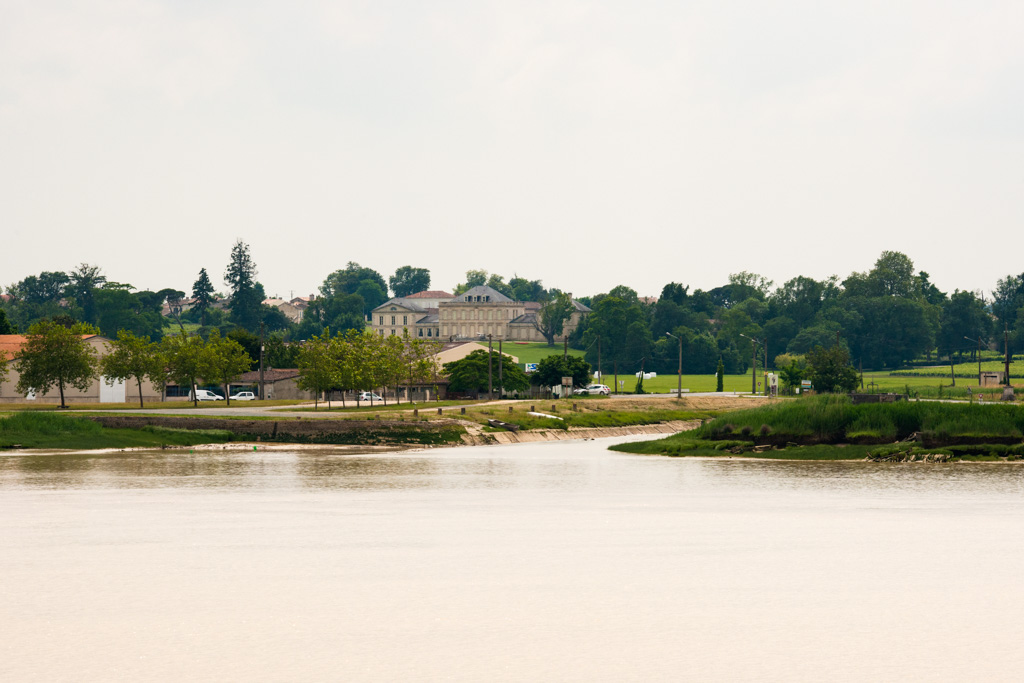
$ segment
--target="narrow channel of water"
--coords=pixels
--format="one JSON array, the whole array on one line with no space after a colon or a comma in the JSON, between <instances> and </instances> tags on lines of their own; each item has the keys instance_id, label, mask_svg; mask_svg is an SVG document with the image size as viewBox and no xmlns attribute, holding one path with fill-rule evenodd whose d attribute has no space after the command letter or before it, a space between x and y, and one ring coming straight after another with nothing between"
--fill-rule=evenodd
<instances>
[{"instance_id":1,"label":"narrow channel of water","mask_svg":"<svg viewBox=\"0 0 1024 683\"><path fill-rule=\"evenodd\" d=\"M394 453L170 451L98 455L0 456L0 681L30 681L619 680L1017 680L1024 663L1015 639L1024 596L1015 572L1024 559L1024 468L1015 465L818 463L657 458L611 453L603 440Z\"/></svg>"}]
</instances>

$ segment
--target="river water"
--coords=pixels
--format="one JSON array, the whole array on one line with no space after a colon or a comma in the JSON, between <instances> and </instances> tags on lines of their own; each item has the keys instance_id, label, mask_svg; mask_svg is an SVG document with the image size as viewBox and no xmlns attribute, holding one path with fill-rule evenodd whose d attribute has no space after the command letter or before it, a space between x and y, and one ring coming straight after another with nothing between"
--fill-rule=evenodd
<instances>
[{"instance_id":1,"label":"river water","mask_svg":"<svg viewBox=\"0 0 1024 683\"><path fill-rule=\"evenodd\" d=\"M1024 469L1015 465L818 463L657 458L611 453L602 440L393 453L173 451L122 454L0 457L0 681L436 681L1019 680L1024 669L1018 629L1024 610L1024 589L1017 574L1024 560Z\"/></svg>"}]
</instances>

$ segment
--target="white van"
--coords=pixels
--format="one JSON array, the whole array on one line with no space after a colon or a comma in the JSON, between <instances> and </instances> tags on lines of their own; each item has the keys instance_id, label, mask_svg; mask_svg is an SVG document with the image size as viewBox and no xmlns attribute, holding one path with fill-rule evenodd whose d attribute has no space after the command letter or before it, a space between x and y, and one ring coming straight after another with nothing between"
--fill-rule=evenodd
<instances>
[{"instance_id":1,"label":"white van","mask_svg":"<svg viewBox=\"0 0 1024 683\"><path fill-rule=\"evenodd\" d=\"M193 392L190 392L189 396L189 400L208 401L214 401L223 400L223 397L211 391L202 389L198 389L194 391L195 395L193 398Z\"/></svg>"}]
</instances>

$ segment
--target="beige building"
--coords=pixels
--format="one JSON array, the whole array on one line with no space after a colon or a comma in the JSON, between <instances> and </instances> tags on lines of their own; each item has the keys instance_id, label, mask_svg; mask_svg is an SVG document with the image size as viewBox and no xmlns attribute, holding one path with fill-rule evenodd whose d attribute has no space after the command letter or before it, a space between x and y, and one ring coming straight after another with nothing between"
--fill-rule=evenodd
<instances>
[{"instance_id":1,"label":"beige building","mask_svg":"<svg viewBox=\"0 0 1024 683\"><path fill-rule=\"evenodd\" d=\"M288 301L278 298L269 298L262 301L262 304L276 308L282 312L284 316L294 323L301 323L306 305L301 308L295 305L292 301Z\"/></svg>"},{"instance_id":2,"label":"beige building","mask_svg":"<svg viewBox=\"0 0 1024 683\"><path fill-rule=\"evenodd\" d=\"M407 331L411 337L436 338L450 341L487 338L488 334L494 339L513 341L545 341L536 320L541 305L534 302L518 302L487 286L478 286L454 297L443 292L423 292L407 297L392 299L373 311L371 319L371 329L379 335L401 335ZM591 310L573 299L576 309L565 325L564 334L569 335Z\"/></svg>"},{"instance_id":3,"label":"beige building","mask_svg":"<svg viewBox=\"0 0 1024 683\"><path fill-rule=\"evenodd\" d=\"M6 378L0 385L0 403L23 403L27 402L50 403L60 403L60 393L56 387L48 392L39 394L33 391L26 393L17 392L16 387L20 376L12 360L16 360L23 345L27 342L27 338L21 335L0 335L0 352L5 353L8 361L8 370ZM139 388L135 381L107 383L105 378L100 377L93 380L86 391L81 391L73 387L65 387L65 403L137 403L139 399ZM83 337L87 343L96 350L98 358L108 354L110 339L97 335L88 335ZM142 384L143 401L160 401L163 394L146 379Z\"/></svg>"},{"instance_id":4,"label":"beige building","mask_svg":"<svg viewBox=\"0 0 1024 683\"><path fill-rule=\"evenodd\" d=\"M410 337L435 340L441 338L440 332L438 307L441 303L451 300L453 295L443 291L434 290L421 292L405 297L395 297L372 311L370 325L375 333L382 335L402 335L408 332Z\"/></svg>"}]
</instances>

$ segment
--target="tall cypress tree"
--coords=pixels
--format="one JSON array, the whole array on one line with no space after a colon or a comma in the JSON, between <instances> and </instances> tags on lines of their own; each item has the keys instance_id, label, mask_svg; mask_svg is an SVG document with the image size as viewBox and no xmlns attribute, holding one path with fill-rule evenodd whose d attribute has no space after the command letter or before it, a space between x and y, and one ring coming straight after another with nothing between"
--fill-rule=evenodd
<instances>
[{"instance_id":1,"label":"tall cypress tree","mask_svg":"<svg viewBox=\"0 0 1024 683\"><path fill-rule=\"evenodd\" d=\"M716 388L716 392L724 392L724 364L722 358L720 357L717 368L716 373L717 377Z\"/></svg>"},{"instance_id":2,"label":"tall cypress tree","mask_svg":"<svg viewBox=\"0 0 1024 683\"><path fill-rule=\"evenodd\" d=\"M224 276L226 282L232 291L231 306L231 317L234 322L252 331L258 326L260 318L262 299L259 293L255 279L257 273L255 264L250 256L249 247L245 242L239 239L232 248L229 263Z\"/></svg>"},{"instance_id":3,"label":"tall cypress tree","mask_svg":"<svg viewBox=\"0 0 1024 683\"><path fill-rule=\"evenodd\" d=\"M214 288L205 268L202 268L197 279L193 285L192 292L192 296L195 301L193 308L198 310L201 318L200 325L205 326L206 313L213 301Z\"/></svg>"}]
</instances>

